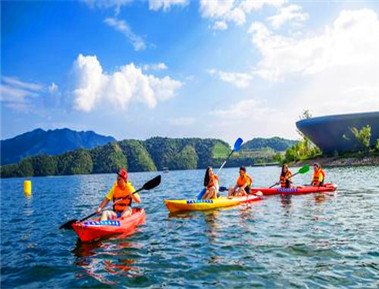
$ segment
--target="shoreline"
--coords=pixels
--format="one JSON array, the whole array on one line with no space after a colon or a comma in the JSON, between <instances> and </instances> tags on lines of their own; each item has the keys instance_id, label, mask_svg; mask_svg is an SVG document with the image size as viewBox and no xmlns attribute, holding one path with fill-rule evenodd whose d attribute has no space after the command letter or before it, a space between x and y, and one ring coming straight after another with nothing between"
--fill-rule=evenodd
<instances>
[{"instance_id":1,"label":"shoreline","mask_svg":"<svg viewBox=\"0 0 379 289\"><path fill-rule=\"evenodd\" d=\"M372 155L374 156L352 157L318 157L311 159L306 160L293 163L290 164L293 166L301 166L315 162L317 162L323 167L337 167L360 166L379 166L379 156L377 155Z\"/></svg>"}]
</instances>

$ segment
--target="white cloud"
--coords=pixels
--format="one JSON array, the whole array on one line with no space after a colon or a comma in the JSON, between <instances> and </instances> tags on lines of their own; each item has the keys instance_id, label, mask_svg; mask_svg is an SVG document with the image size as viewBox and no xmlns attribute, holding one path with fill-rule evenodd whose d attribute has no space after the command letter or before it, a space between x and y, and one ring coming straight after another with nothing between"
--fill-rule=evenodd
<instances>
[{"instance_id":1,"label":"white cloud","mask_svg":"<svg viewBox=\"0 0 379 289\"><path fill-rule=\"evenodd\" d=\"M117 16L118 15L122 6L124 6L134 1L132 0L80 0L83 2L87 3L90 7L105 8L115 8L115 12Z\"/></svg>"},{"instance_id":2,"label":"white cloud","mask_svg":"<svg viewBox=\"0 0 379 289\"><path fill-rule=\"evenodd\" d=\"M7 84L13 86L11 87L16 87L21 89L25 89L33 91L39 91L43 90L43 86L40 84L33 83L20 81L19 79L12 77L3 76L2 79L3 82Z\"/></svg>"},{"instance_id":3,"label":"white cloud","mask_svg":"<svg viewBox=\"0 0 379 289\"><path fill-rule=\"evenodd\" d=\"M309 109L314 116L349 113L379 110L379 23L377 14L373 10L364 9L353 11L342 11L331 24L316 33L309 31L301 37L291 37L276 34L269 30L264 24L255 22L250 27L253 43L263 56L251 75L260 77L271 82L277 82L271 85L271 104L264 98L255 96L233 104L229 107L216 109L210 113L218 119L216 127L220 127L220 131L231 130L235 133L248 134L253 131L261 135L277 135L280 130L280 135L293 137L294 125L300 115L304 109ZM249 123L249 131L245 133L246 123Z\"/></svg>"},{"instance_id":4,"label":"white cloud","mask_svg":"<svg viewBox=\"0 0 379 289\"><path fill-rule=\"evenodd\" d=\"M228 27L227 23L224 21L216 21L212 27L213 30L226 30Z\"/></svg>"},{"instance_id":5,"label":"white cloud","mask_svg":"<svg viewBox=\"0 0 379 289\"><path fill-rule=\"evenodd\" d=\"M367 9L356 11L342 11L338 17L331 26L327 26L323 33L297 39L274 34L262 23L254 22L251 26L249 31L252 35L252 42L259 50L263 58L258 64L256 73L262 77L272 81L277 81L282 80L286 76L295 74L308 75L319 73L333 67L358 67L363 65L367 65L371 67L373 72L377 71L378 64L379 38L379 23L375 12Z\"/></svg>"},{"instance_id":6,"label":"white cloud","mask_svg":"<svg viewBox=\"0 0 379 289\"><path fill-rule=\"evenodd\" d=\"M196 121L196 118L192 117L180 117L176 118L170 118L168 121L170 125L175 126L189 126L193 125Z\"/></svg>"},{"instance_id":7,"label":"white cloud","mask_svg":"<svg viewBox=\"0 0 379 289\"><path fill-rule=\"evenodd\" d=\"M80 54L74 64L74 70L77 81L77 85L73 92L74 100L74 106L77 110L81 110L89 112L99 105L109 103L114 107L125 110L129 102L133 100L144 103L150 108L154 108L159 100L165 100L174 97L176 92L182 85L182 83L167 76L163 78L158 78L152 75L143 74L141 69L136 67L133 63L123 66L117 71L111 74L104 73L101 65L95 56L84 56Z\"/></svg>"},{"instance_id":8,"label":"white cloud","mask_svg":"<svg viewBox=\"0 0 379 289\"><path fill-rule=\"evenodd\" d=\"M0 85L0 101L5 105L10 108L20 111L24 111L30 108L30 100L39 96L41 91L45 88L40 84L27 82L22 81L16 78L12 77L2 76L2 82Z\"/></svg>"},{"instance_id":9,"label":"white cloud","mask_svg":"<svg viewBox=\"0 0 379 289\"><path fill-rule=\"evenodd\" d=\"M59 88L58 89L58 84L57 86L54 82L48 87L48 91L51 93L53 93L57 92Z\"/></svg>"},{"instance_id":10,"label":"white cloud","mask_svg":"<svg viewBox=\"0 0 379 289\"><path fill-rule=\"evenodd\" d=\"M230 83L239 88L244 88L248 87L250 83L253 78L250 74L244 73L229 72L221 71L213 69L211 69L207 71L211 75L216 76L223 81L226 82Z\"/></svg>"},{"instance_id":11,"label":"white cloud","mask_svg":"<svg viewBox=\"0 0 379 289\"><path fill-rule=\"evenodd\" d=\"M83 2L87 3L90 7L105 8L115 8L116 15L118 15L122 6L125 6L129 4L135 0L80 0ZM149 0L149 9L155 11L161 10L161 8L164 12L168 11L171 7L176 5L179 6L184 6L188 5L189 1L190 0Z\"/></svg>"},{"instance_id":12,"label":"white cloud","mask_svg":"<svg viewBox=\"0 0 379 289\"><path fill-rule=\"evenodd\" d=\"M129 26L124 20L119 20L115 18L107 18L104 20L104 24L105 23L111 27L112 27L117 31L123 34L132 44L135 50L137 51L146 49L146 44L142 37L139 36L134 33Z\"/></svg>"},{"instance_id":13,"label":"white cloud","mask_svg":"<svg viewBox=\"0 0 379 289\"><path fill-rule=\"evenodd\" d=\"M275 29L277 29L287 22L291 22L292 25L297 24L306 20L310 17L307 13L301 13L302 9L303 8L298 5L293 4L285 7L281 7L278 14L267 18L267 19Z\"/></svg>"},{"instance_id":14,"label":"white cloud","mask_svg":"<svg viewBox=\"0 0 379 289\"><path fill-rule=\"evenodd\" d=\"M210 114L218 116L222 118L236 119L255 118L262 118L260 117L266 118L268 114L273 110L270 109L260 101L253 98L249 98L251 99L246 99L239 102L235 103L228 108L218 109L212 110ZM252 113L247 113L249 111Z\"/></svg>"},{"instance_id":15,"label":"white cloud","mask_svg":"<svg viewBox=\"0 0 379 289\"><path fill-rule=\"evenodd\" d=\"M184 6L188 5L189 1L190 0L149 0L149 9L152 10L157 11L161 9L164 11L168 11L171 7L172 6L176 5L180 6Z\"/></svg>"},{"instance_id":16,"label":"white cloud","mask_svg":"<svg viewBox=\"0 0 379 289\"><path fill-rule=\"evenodd\" d=\"M266 5L268 6L279 7L287 1L283 0L279 0L275 1L271 0L254 1L248 0L241 1L231 0L200 0L200 12L202 16L216 22L210 28L218 30L224 30L228 28L227 23L231 22L237 25L241 25L246 22L246 18L249 14L253 12L262 9Z\"/></svg>"},{"instance_id":17,"label":"white cloud","mask_svg":"<svg viewBox=\"0 0 379 289\"><path fill-rule=\"evenodd\" d=\"M287 0L258 0L254 1L250 0L243 0L240 6L246 13L250 13L254 11L257 11L263 8L265 5L275 7L277 8L282 6L283 4L287 3Z\"/></svg>"},{"instance_id":18,"label":"white cloud","mask_svg":"<svg viewBox=\"0 0 379 289\"><path fill-rule=\"evenodd\" d=\"M150 70L154 70L158 71L163 70L167 70L168 68L166 64L161 62L159 63L146 64L142 66L142 69L146 71Z\"/></svg>"}]
</instances>

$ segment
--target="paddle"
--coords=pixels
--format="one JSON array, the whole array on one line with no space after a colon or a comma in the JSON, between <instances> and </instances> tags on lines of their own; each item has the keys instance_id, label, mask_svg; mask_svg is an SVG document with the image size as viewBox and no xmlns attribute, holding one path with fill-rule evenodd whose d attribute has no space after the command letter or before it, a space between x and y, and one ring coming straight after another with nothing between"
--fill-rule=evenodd
<instances>
[{"instance_id":1,"label":"paddle","mask_svg":"<svg viewBox=\"0 0 379 289\"><path fill-rule=\"evenodd\" d=\"M217 176L221 170L224 166L233 153L239 151L240 148L243 142L242 138L238 138L234 144L234 146L232 150L226 159L222 164L220 168L218 170L216 174ZM202 198L206 191L206 189L203 189L199 194L197 197L197 200L203 199Z\"/></svg>"},{"instance_id":2,"label":"paddle","mask_svg":"<svg viewBox=\"0 0 379 289\"><path fill-rule=\"evenodd\" d=\"M310 166L307 164L308 165L304 165L301 169L300 167L299 171L292 175L291 178L297 175L298 174L302 174L306 173L310 170ZM271 188L273 187L278 184L276 183L274 184L273 185L268 188Z\"/></svg>"},{"instance_id":3,"label":"paddle","mask_svg":"<svg viewBox=\"0 0 379 289\"><path fill-rule=\"evenodd\" d=\"M158 176L145 183L141 188L132 193L133 194L135 194L143 190L150 190L156 187L160 184L161 180L161 176L159 174ZM72 224L76 223L77 222L82 222L90 218L95 215L96 215L96 212L95 212L91 214L78 221L77 219L73 219L65 223L58 228L61 229L72 229ZM116 203L122 200L123 199L121 199L116 202Z\"/></svg>"},{"instance_id":4,"label":"paddle","mask_svg":"<svg viewBox=\"0 0 379 289\"><path fill-rule=\"evenodd\" d=\"M228 156L219 169L216 174L217 176L221 170L229 159L233 153L234 152L240 151L239 150L243 142L242 138L238 138L236 141L232 150Z\"/></svg>"}]
</instances>

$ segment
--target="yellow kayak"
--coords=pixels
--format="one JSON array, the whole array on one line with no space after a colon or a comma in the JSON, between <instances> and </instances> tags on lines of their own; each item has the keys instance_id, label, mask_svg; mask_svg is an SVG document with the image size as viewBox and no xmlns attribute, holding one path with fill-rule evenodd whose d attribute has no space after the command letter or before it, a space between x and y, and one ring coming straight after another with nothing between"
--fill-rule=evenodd
<instances>
[{"instance_id":1,"label":"yellow kayak","mask_svg":"<svg viewBox=\"0 0 379 289\"><path fill-rule=\"evenodd\" d=\"M261 196L250 195L246 196L240 197L235 197L230 199L226 197L220 197L216 199L206 200L198 200L194 199L182 200L163 200L168 210L172 213L182 211L201 211L219 208L235 206L240 204L245 203L253 202L262 200Z\"/></svg>"}]
</instances>

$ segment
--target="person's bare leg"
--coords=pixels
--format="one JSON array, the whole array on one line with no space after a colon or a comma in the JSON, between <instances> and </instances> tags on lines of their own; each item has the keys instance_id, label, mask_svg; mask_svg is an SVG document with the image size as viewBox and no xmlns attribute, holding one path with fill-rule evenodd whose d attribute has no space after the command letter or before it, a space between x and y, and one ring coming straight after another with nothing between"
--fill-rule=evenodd
<instances>
[{"instance_id":1,"label":"person's bare leg","mask_svg":"<svg viewBox=\"0 0 379 289\"><path fill-rule=\"evenodd\" d=\"M129 205L126 209L125 207L125 210L122 212L121 217L126 217L131 215L132 213L132 209Z\"/></svg>"},{"instance_id":2,"label":"person's bare leg","mask_svg":"<svg viewBox=\"0 0 379 289\"><path fill-rule=\"evenodd\" d=\"M218 197L216 195L215 192L215 188L213 187L209 189L209 199L213 199Z\"/></svg>"},{"instance_id":3,"label":"person's bare leg","mask_svg":"<svg viewBox=\"0 0 379 289\"><path fill-rule=\"evenodd\" d=\"M103 212L100 220L103 221L107 220L111 220L117 218L117 216L115 212L110 210L107 210L103 211Z\"/></svg>"},{"instance_id":4,"label":"person's bare leg","mask_svg":"<svg viewBox=\"0 0 379 289\"><path fill-rule=\"evenodd\" d=\"M209 190L207 189L202 198L202 200L205 200L209 198Z\"/></svg>"}]
</instances>

